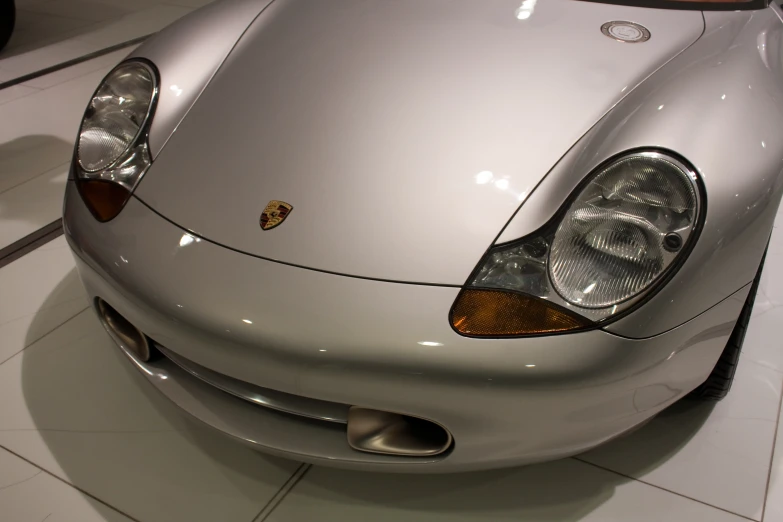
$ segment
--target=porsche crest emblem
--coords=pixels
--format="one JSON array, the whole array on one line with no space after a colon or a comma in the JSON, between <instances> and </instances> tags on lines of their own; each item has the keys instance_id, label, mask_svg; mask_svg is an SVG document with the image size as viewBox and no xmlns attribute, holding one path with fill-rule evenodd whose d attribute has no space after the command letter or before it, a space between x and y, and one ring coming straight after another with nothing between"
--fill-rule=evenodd
<instances>
[{"instance_id":1,"label":"porsche crest emblem","mask_svg":"<svg viewBox=\"0 0 783 522\"><path fill-rule=\"evenodd\" d=\"M260 220L260 225L263 230L269 230L279 225L283 222L293 209L292 205L282 201L272 200L268 204L261 215Z\"/></svg>"}]
</instances>

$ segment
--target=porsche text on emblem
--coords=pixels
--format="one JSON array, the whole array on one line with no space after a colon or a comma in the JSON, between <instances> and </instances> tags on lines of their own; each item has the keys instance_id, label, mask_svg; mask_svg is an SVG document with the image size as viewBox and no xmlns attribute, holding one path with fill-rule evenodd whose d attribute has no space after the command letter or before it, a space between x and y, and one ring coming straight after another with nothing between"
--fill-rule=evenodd
<instances>
[{"instance_id":1,"label":"porsche text on emblem","mask_svg":"<svg viewBox=\"0 0 783 522\"><path fill-rule=\"evenodd\" d=\"M638 43L647 41L651 37L649 30L640 24L626 21L612 21L602 25L601 30L603 34L620 42L629 43Z\"/></svg>"},{"instance_id":2,"label":"porsche text on emblem","mask_svg":"<svg viewBox=\"0 0 783 522\"><path fill-rule=\"evenodd\" d=\"M260 225L263 230L269 230L279 225L283 222L293 209L292 205L282 201L272 200L267 205L260 217Z\"/></svg>"}]
</instances>

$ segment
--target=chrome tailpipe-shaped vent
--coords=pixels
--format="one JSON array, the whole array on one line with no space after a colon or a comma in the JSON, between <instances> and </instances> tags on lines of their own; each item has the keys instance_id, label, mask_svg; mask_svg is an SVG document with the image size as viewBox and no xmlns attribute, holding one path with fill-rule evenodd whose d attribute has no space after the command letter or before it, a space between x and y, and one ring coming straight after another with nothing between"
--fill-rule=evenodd
<instances>
[{"instance_id":1,"label":"chrome tailpipe-shaped vent","mask_svg":"<svg viewBox=\"0 0 783 522\"><path fill-rule=\"evenodd\" d=\"M151 359L153 352L150 347L147 337L112 307L102 299L96 298L96 306L99 317L107 331L114 338L115 342L127 350L131 352L142 361L146 362Z\"/></svg>"},{"instance_id":2,"label":"chrome tailpipe-shaped vent","mask_svg":"<svg viewBox=\"0 0 783 522\"><path fill-rule=\"evenodd\" d=\"M372 453L405 456L434 456L442 453L449 449L452 443L452 436L445 428L431 421L405 415L357 407L350 407L348 415L347 438L349 445L355 450Z\"/></svg>"}]
</instances>

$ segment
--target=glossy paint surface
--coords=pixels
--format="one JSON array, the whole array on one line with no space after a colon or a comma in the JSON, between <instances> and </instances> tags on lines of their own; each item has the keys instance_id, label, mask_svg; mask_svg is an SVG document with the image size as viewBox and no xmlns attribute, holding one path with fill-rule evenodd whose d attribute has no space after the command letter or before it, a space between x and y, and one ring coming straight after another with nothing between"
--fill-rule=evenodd
<instances>
[{"instance_id":1,"label":"glossy paint surface","mask_svg":"<svg viewBox=\"0 0 783 522\"><path fill-rule=\"evenodd\" d=\"M698 243L674 278L637 311L606 327L610 331L638 339L668 330L698 315L751 281L756 274L771 231L783 188L783 140L783 118L783 25L772 8L759 12L705 13L706 33L693 45L633 91L598 124L561 161L533 193L497 240L507 242L535 231L555 214L560 201L564 201L587 174L602 162L627 149L658 147L677 152L695 167L706 189L706 218Z\"/></svg>"},{"instance_id":2,"label":"glossy paint surface","mask_svg":"<svg viewBox=\"0 0 783 522\"><path fill-rule=\"evenodd\" d=\"M241 35L257 16L273 0L225 0L218 3L207 6L185 17L149 39L132 53L130 57L142 57L150 60L156 65L160 74L160 84L159 101L154 119L149 132L149 145L152 158L156 157L231 50Z\"/></svg>"},{"instance_id":3,"label":"glossy paint surface","mask_svg":"<svg viewBox=\"0 0 783 522\"><path fill-rule=\"evenodd\" d=\"M65 201L66 234L77 255L77 265L90 297L100 296L148 335L172 351L214 371L261 386L301 396L422 417L441 424L453 434L456 446L451 453L424 466L396 464L360 453L334 464L400 470L450 471L512 465L574 454L603 442L652 416L704 380L721 352L746 295L747 287L699 318L663 336L634 341L600 331L518 340L469 339L458 335L449 327L446 313L459 289L364 280L291 267L234 252L192 235L157 216L134 197L116 219L104 225L93 220L72 186ZM198 417L208 410L210 423L221 422L225 432L298 459L319 461L344 448L345 438L322 437L323 426L311 430L298 421L300 441L288 441L280 448L276 436L253 427L258 420L242 420L254 406L238 398L238 410L205 406L201 398L175 400ZM224 393L214 387L215 402Z\"/></svg>"},{"instance_id":4,"label":"glossy paint surface","mask_svg":"<svg viewBox=\"0 0 783 522\"><path fill-rule=\"evenodd\" d=\"M460 522L515 521L658 522L662 520L704 522L761 520L766 497L767 508L763 520L778 520L781 499L780 441L774 450L775 460L766 496L783 373L778 372L783 355L775 341L781 316L783 289L783 274L771 269L765 273L741 359L736 380L729 397L717 404L680 401L632 435L603 445L598 453L544 464L477 473L443 475L371 473L313 466L266 520L301 522L317 520L371 522L442 522L461 517ZM87 493L144 522L252 520L298 467L297 462L266 456L192 419L146 381L144 375L118 350L90 308L78 313L87 303L41 332L38 327L54 318L48 305L68 298L68 293L84 294L67 241L63 237L35 251L36 264L25 257L0 270L9 312L14 318L13 302L35 292L46 302L30 309L35 331L44 337L23 350L26 337L0 336L0 346L12 352L22 350L0 366L0 445ZM71 487L43 472L37 478L2 490L2 513L15 513L14 506L31 506L19 519L38 521L64 504L60 497L29 489L43 476L67 488ZM777 251L781 252L783 231L777 227ZM77 513L65 520L85 520ZM739 514L733 516L711 505ZM9 485L24 476L0 484Z\"/></svg>"},{"instance_id":5,"label":"glossy paint surface","mask_svg":"<svg viewBox=\"0 0 783 522\"><path fill-rule=\"evenodd\" d=\"M455 437L454 451L419 461L350 451L341 425L287 416L233 397L173 366L137 368L181 407L219 430L267 451L303 460L394 471L456 471L521 464L575 454L605 442L655 415L705 380L726 344L757 268L780 199L783 150L763 137L779 133L781 23L774 11L709 14L705 28L701 14L593 4L552 0L522 18L512 1L476 2L426 3L341 2L323 3L279 0L268 7L242 37L171 138L121 215L105 225L94 221L71 186L66 197L65 228L90 298L102 297L156 342L210 371L257 386L301 397L420 417L444 426ZM676 277L637 311L602 330L526 339L468 339L451 330L446 315L464 280L522 202L521 209L498 240L525 236L550 218L588 171L619 151L650 146L674 151L695 166L706 187L708 215L698 244ZM651 30L651 40L629 46L603 36L598 28L606 19L629 18ZM270 200L284 200L295 208L280 227L262 232L257 217ZM749 153L755 140L772 156Z\"/></svg>"},{"instance_id":6,"label":"glossy paint surface","mask_svg":"<svg viewBox=\"0 0 783 522\"><path fill-rule=\"evenodd\" d=\"M461 285L520 204L562 155L633 87L696 40L704 30L701 12L673 11L560 0L541 1L523 18L518 0L334 1L276 0L248 29L139 185L136 195L164 216L199 235L238 250L284 262L339 273L388 280ZM629 45L604 36L600 28L607 20L628 19L646 26L653 36L647 42ZM262 232L258 217L270 200L283 200L295 208L280 227ZM196 58L182 58L179 67L201 67Z\"/></svg>"},{"instance_id":7,"label":"glossy paint surface","mask_svg":"<svg viewBox=\"0 0 783 522\"><path fill-rule=\"evenodd\" d=\"M227 393L243 399L251 403L275 410L297 415L308 418L345 424L348 422L348 407L344 405L306 398L255 386L243 381L231 378L208 369L184 358L158 345L154 346L162 352L165 357L191 375L204 382ZM126 353L134 354L116 336L111 329L106 328Z\"/></svg>"}]
</instances>

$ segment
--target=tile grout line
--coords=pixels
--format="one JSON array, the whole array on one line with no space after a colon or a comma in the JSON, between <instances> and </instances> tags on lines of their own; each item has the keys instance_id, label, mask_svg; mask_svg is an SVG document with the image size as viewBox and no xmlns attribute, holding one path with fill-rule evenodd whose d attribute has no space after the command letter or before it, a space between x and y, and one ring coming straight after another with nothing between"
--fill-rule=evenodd
<instances>
[{"instance_id":1,"label":"tile grout line","mask_svg":"<svg viewBox=\"0 0 783 522\"><path fill-rule=\"evenodd\" d=\"M29 89L32 91L20 95L20 96L10 98L4 101L0 101L0 106L16 102L29 96L38 94L44 90L38 87L34 87L29 85L23 84L17 84L8 88L18 87L22 87L24 89Z\"/></svg>"},{"instance_id":2,"label":"tile grout line","mask_svg":"<svg viewBox=\"0 0 783 522\"><path fill-rule=\"evenodd\" d=\"M64 161L41 172L34 174L30 177L12 186L2 190L0 190L0 195L4 194L8 192L24 185L29 182L34 180L45 174L61 167L68 166L71 162L71 160L65 159ZM11 103L22 98L18 98L4 103L0 103L0 105L7 103ZM37 93L31 93L32 95ZM43 90L42 88L39 92Z\"/></svg>"},{"instance_id":3,"label":"tile grout line","mask_svg":"<svg viewBox=\"0 0 783 522\"><path fill-rule=\"evenodd\" d=\"M60 87L66 83L76 81L87 75L92 74L105 68L113 67L122 61L142 43L130 45L79 63L69 66L65 68L24 82L18 85L37 89L41 92ZM60 79L52 83L41 86L34 85L33 82L37 82L41 78L45 78L56 75L61 72L74 68L79 66L85 66L82 73L77 76L70 78ZM116 53L121 53L123 57L113 62L103 62L102 60ZM39 93L31 93L25 96L33 95ZM21 98L15 98L12 102Z\"/></svg>"},{"instance_id":4,"label":"tile grout line","mask_svg":"<svg viewBox=\"0 0 783 522\"><path fill-rule=\"evenodd\" d=\"M90 306L88 305L63 321L28 344L27 344L20 350L16 352L4 360L0 361L0 365L4 364L26 350L28 348L35 344L78 316L90 308Z\"/></svg>"},{"instance_id":5,"label":"tile grout line","mask_svg":"<svg viewBox=\"0 0 783 522\"><path fill-rule=\"evenodd\" d=\"M51 21L58 22L60 18L70 21L81 22L85 25L73 27L74 30L94 24L94 20L87 20L83 18L76 18L72 16L49 12L47 11L38 11L34 9L36 5L31 6L26 6L18 7L15 9L33 16L41 16L56 19ZM44 2L43 5L45 5L52 2ZM29 8L33 6L33 9Z\"/></svg>"},{"instance_id":6,"label":"tile grout line","mask_svg":"<svg viewBox=\"0 0 783 522\"><path fill-rule=\"evenodd\" d=\"M765 517L766 512L767 502L774 462L775 453L781 413L781 408L783 405L783 393L781 393L781 397L779 399L779 403L777 417L773 439L772 452L771 450L770 460L763 502L761 520L763 522Z\"/></svg>"},{"instance_id":7,"label":"tile grout line","mask_svg":"<svg viewBox=\"0 0 783 522\"><path fill-rule=\"evenodd\" d=\"M755 519L726 509L683 494L645 481L619 472L582 459L576 456L569 458L583 463L623 477L675 495L701 504L753 522L761 522Z\"/></svg>"},{"instance_id":8,"label":"tile grout line","mask_svg":"<svg viewBox=\"0 0 783 522\"><path fill-rule=\"evenodd\" d=\"M779 369L773 366L769 366L763 362L754 359L746 358L745 361L747 363L753 364L770 371L774 372L783 376L783 369ZM782 396L783 398L783 393Z\"/></svg>"},{"instance_id":9,"label":"tile grout line","mask_svg":"<svg viewBox=\"0 0 783 522\"><path fill-rule=\"evenodd\" d=\"M159 5L171 7L184 8L189 9L192 11L191 12L196 10L200 8L201 7L194 7L191 5L186 5L174 3L170 1L163 1L156 4ZM206 5L208 4L203 4Z\"/></svg>"},{"instance_id":10,"label":"tile grout line","mask_svg":"<svg viewBox=\"0 0 783 522\"><path fill-rule=\"evenodd\" d=\"M31 465L57 480L74 489L86 496L113 510L129 519L135 522L142 522L138 519L137 519L86 491L49 471L28 459L4 446L5 445L0 444L0 448L15 456Z\"/></svg>"},{"instance_id":11,"label":"tile grout line","mask_svg":"<svg viewBox=\"0 0 783 522\"><path fill-rule=\"evenodd\" d=\"M4 82L0 82L0 90L16 85L21 84L36 78L47 75L102 56L110 53L142 42L154 33L149 34L138 37L101 49L83 55L33 72L25 74Z\"/></svg>"},{"instance_id":12,"label":"tile grout line","mask_svg":"<svg viewBox=\"0 0 783 522\"><path fill-rule=\"evenodd\" d=\"M4 247L0 248L0 269L29 253L54 240L63 234L62 218L59 218L54 221Z\"/></svg>"},{"instance_id":13,"label":"tile grout line","mask_svg":"<svg viewBox=\"0 0 783 522\"><path fill-rule=\"evenodd\" d=\"M254 518L252 522L264 522L276 508L285 499L288 494L294 487L304 476L312 466L311 464L302 463L286 482Z\"/></svg>"}]
</instances>

